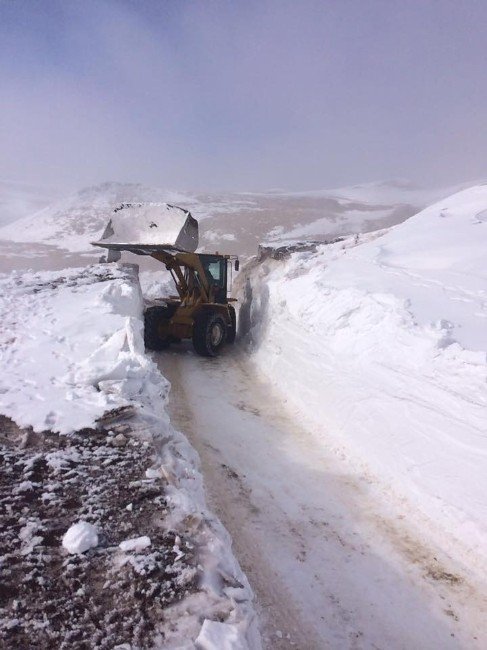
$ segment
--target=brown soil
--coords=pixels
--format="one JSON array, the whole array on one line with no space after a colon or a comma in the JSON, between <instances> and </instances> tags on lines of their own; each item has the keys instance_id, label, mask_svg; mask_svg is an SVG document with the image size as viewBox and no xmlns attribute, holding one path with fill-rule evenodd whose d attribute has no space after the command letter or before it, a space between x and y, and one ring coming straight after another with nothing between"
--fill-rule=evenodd
<instances>
[{"instance_id":1,"label":"brown soil","mask_svg":"<svg viewBox=\"0 0 487 650\"><path fill-rule=\"evenodd\" d=\"M20 429L8 419L0 417L0 646L11 648L54 648L67 649L110 648L125 643L141 648L151 647L155 640L163 641L157 628L164 619L164 609L195 589L196 575L195 563L189 542L163 530L162 524L166 511L166 503L161 482L157 479L145 479L145 469L152 465L154 452L150 444L130 436L130 426L124 425L125 441L118 447L115 441L116 429L84 430L72 436L60 436L47 432L40 434ZM95 524L99 532L99 546L83 554L71 555L62 547L62 537L71 524L81 520ZM150 547L138 553L122 553L117 546L121 541L148 534L152 542Z\"/></svg>"}]
</instances>

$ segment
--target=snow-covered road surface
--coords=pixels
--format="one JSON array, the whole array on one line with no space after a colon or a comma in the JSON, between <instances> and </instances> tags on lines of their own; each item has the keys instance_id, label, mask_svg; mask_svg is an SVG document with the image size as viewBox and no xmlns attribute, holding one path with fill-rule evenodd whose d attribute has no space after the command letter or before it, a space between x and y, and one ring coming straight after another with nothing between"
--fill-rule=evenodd
<instances>
[{"instance_id":1,"label":"snow-covered road surface","mask_svg":"<svg viewBox=\"0 0 487 650\"><path fill-rule=\"evenodd\" d=\"M335 649L348 648L418 649L487 647L486 602L479 587L450 559L433 549L408 524L406 511L380 501L369 477L352 474L347 465L286 414L286 407L261 379L257 379L250 363L236 351L228 351L219 359L198 358L187 344L155 356L162 371L172 384L171 415L174 426L185 433L199 453L211 507L232 535L235 553L255 592L262 621L265 648Z\"/></svg>"}]
</instances>

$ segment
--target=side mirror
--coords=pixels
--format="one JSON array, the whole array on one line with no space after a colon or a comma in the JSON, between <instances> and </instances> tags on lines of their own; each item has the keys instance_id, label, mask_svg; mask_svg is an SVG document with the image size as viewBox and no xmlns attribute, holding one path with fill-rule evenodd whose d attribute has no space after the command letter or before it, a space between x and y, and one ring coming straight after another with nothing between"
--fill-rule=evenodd
<instances>
[{"instance_id":1,"label":"side mirror","mask_svg":"<svg viewBox=\"0 0 487 650\"><path fill-rule=\"evenodd\" d=\"M239 270L239 265L240 267L239 261L237 258L235 261L234 268L237 273Z\"/></svg>"}]
</instances>

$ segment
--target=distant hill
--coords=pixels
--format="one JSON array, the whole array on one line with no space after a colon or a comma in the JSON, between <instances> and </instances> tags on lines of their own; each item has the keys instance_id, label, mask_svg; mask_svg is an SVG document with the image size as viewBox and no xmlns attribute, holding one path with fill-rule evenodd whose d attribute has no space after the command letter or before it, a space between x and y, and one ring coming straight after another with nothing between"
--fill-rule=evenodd
<instances>
[{"instance_id":1,"label":"distant hill","mask_svg":"<svg viewBox=\"0 0 487 650\"><path fill-rule=\"evenodd\" d=\"M248 201L245 211L220 211L204 221L201 237L202 245L206 248L216 248L230 252L250 255L256 252L259 243L285 243L291 241L316 240L321 241L344 235L371 231L400 223L432 203L472 184L468 183L459 186L429 190L419 188L406 181L385 181L328 190L297 192L288 192L273 190L266 193L251 193L238 195Z\"/></svg>"},{"instance_id":2,"label":"distant hill","mask_svg":"<svg viewBox=\"0 0 487 650\"><path fill-rule=\"evenodd\" d=\"M76 255L79 263L79 255L95 254L89 243L101 234L113 208L123 202L167 202L189 209L200 222L200 242L202 250L225 252L247 256L254 254L261 242L281 242L301 240L325 240L339 235L369 231L400 223L433 202L462 187L428 190L420 189L405 181L384 181L329 190L298 192L286 192L279 190L255 193L184 193L132 183L109 182L83 189L65 198L57 200L40 210L34 209L27 215L13 221L13 211L9 212L11 223L0 227L0 249L12 255L25 255L41 257L48 255ZM32 205L38 207L41 200L32 193ZM17 244L16 252L12 252L12 241Z\"/></svg>"}]
</instances>

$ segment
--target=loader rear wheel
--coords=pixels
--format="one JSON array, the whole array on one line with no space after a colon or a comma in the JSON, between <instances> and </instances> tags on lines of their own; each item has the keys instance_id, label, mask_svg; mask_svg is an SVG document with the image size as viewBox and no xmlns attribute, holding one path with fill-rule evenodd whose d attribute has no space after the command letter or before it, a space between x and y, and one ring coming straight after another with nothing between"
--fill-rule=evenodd
<instances>
[{"instance_id":1,"label":"loader rear wheel","mask_svg":"<svg viewBox=\"0 0 487 650\"><path fill-rule=\"evenodd\" d=\"M227 343L232 344L236 341L236 315L235 308L230 304L228 308L229 311L231 323L227 330Z\"/></svg>"},{"instance_id":2,"label":"loader rear wheel","mask_svg":"<svg viewBox=\"0 0 487 650\"><path fill-rule=\"evenodd\" d=\"M165 321L169 321L175 311L174 305L166 306L154 306L147 309L144 315L144 337L145 347L150 350L161 350L167 348L171 342L171 337L167 336L161 336L160 331L161 324Z\"/></svg>"},{"instance_id":3,"label":"loader rear wheel","mask_svg":"<svg viewBox=\"0 0 487 650\"><path fill-rule=\"evenodd\" d=\"M227 336L227 326L223 317L217 312L209 310L202 310L196 317L193 329L193 345L196 352L200 355L213 357L217 355L226 342Z\"/></svg>"}]
</instances>

